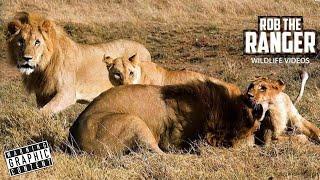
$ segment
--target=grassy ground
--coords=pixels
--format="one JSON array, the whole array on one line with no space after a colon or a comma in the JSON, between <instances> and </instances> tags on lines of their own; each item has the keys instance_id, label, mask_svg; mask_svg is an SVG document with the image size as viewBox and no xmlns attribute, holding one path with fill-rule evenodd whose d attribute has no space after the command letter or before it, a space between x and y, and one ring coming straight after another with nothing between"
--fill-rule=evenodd
<instances>
[{"instance_id":1,"label":"grassy ground","mask_svg":"<svg viewBox=\"0 0 320 180\"><path fill-rule=\"evenodd\" d=\"M76 156L71 156L65 153L61 149L66 140L68 130L72 123L85 106L78 104L51 118L41 116L35 106L35 97L26 93L24 89L18 72L7 64L4 31L4 23L8 22L15 12L21 10L36 11L49 15L61 25L75 41L89 44L103 42L121 38L133 39L142 43L149 49L155 62L170 69L180 69L185 68L223 79L236 84L243 88L251 77L255 75L266 75L272 72L285 81L287 85L286 92L293 98L297 95L300 84L298 70L304 69L308 71L311 77L308 82L303 100L299 103L298 108L302 115L320 127L319 117L320 113L320 65L319 60L312 59L310 65L263 65L251 64L249 56L242 55L242 30L256 27L257 15L304 15L305 27L320 30L319 18L320 14L320 3L314 1L290 0L281 1L271 0L258 1L248 0L243 1L229 0L223 2L204 0L200 1L192 0L167 1L163 0L108 1L96 0L92 1L66 0L51 1L29 0L0 0L0 145L0 151L29 144L36 141L47 140L53 148L54 167L21 176L21 178L76 179L80 178L95 179L107 178L174 179L219 179L244 179L291 178L296 179L309 178L320 179L320 147L312 144L304 145L291 142L264 147L233 149L226 149L209 147L204 144L199 144L200 154L188 154L172 153L161 156L146 152L133 153L122 157L109 157L102 159L86 155ZM0 177L8 178L8 174L4 159L0 155Z\"/></svg>"}]
</instances>

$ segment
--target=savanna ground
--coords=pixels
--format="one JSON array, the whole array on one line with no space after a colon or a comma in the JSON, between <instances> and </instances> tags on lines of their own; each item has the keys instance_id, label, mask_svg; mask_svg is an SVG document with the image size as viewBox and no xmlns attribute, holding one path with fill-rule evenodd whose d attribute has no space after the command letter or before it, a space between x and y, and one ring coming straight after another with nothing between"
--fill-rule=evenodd
<instances>
[{"instance_id":1,"label":"savanna ground","mask_svg":"<svg viewBox=\"0 0 320 180\"><path fill-rule=\"evenodd\" d=\"M309 72L310 78L307 84L304 96L298 107L302 115L320 127L320 63L314 57L309 65L265 65L251 64L249 56L244 56L242 52L242 30L257 28L257 15L304 15L304 27L320 31L320 3L313 0L246 0L242 1L232 0L221 1L211 0L179 0L175 1L159 0L132 0L128 1L78 0L50 0L46 1L36 0L0 0L0 134L0 150L3 155L4 150L25 145L42 140L48 140L53 150L54 165L50 168L16 177L32 179L42 178L51 179L138 179L248 179L286 178L299 179L320 179L320 146L310 144L306 145L290 142L263 147L231 149L215 148L199 143L200 154L191 154L171 153L161 156L144 151L120 157L108 157L103 159L87 155L74 156L65 153L61 148L66 141L68 130L72 123L85 106L77 104L51 118L43 117L36 108L35 97L26 93L22 85L20 76L16 69L8 65L6 61L5 26L15 12L23 10L39 12L48 15L64 28L75 41L89 44L109 41L114 39L123 38L132 39L143 43L150 50L154 62L170 69L180 69L185 68L207 74L237 84L243 88L254 75L267 75L272 73L286 82L286 92L293 98L297 95L300 84L298 71L304 69ZM2 155L0 161L0 178L9 178L6 165Z\"/></svg>"}]
</instances>

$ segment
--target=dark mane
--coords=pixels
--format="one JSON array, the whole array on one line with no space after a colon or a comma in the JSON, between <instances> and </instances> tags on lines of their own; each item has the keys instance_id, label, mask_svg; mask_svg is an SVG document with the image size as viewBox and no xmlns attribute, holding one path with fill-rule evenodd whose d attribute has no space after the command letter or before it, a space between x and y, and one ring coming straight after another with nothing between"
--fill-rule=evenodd
<instances>
[{"instance_id":1,"label":"dark mane","mask_svg":"<svg viewBox=\"0 0 320 180\"><path fill-rule=\"evenodd\" d=\"M174 99L181 101L188 101L193 102L194 109L199 110L201 115L196 121L204 126L203 128L208 142L213 145L232 146L237 139L241 139L242 137L247 135L247 129L253 127L254 121L248 107L244 105L241 93L238 97L230 96L227 88L221 85L208 81L203 82L199 81L196 81L188 84L163 86L162 90L163 100Z\"/></svg>"}]
</instances>

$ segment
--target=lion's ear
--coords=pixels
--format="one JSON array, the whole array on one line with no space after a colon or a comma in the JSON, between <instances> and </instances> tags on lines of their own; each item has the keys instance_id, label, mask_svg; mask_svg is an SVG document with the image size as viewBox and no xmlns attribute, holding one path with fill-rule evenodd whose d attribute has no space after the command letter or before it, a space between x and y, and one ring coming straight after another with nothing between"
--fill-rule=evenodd
<instances>
[{"instance_id":1,"label":"lion's ear","mask_svg":"<svg viewBox=\"0 0 320 180\"><path fill-rule=\"evenodd\" d=\"M24 11L20 12L19 12L15 14L14 19L19 21L23 24L28 24L30 23L29 18L30 18L30 14L27 12L22 12Z\"/></svg>"},{"instance_id":2,"label":"lion's ear","mask_svg":"<svg viewBox=\"0 0 320 180\"><path fill-rule=\"evenodd\" d=\"M18 32L21 28L21 23L18 21L11 21L13 22L9 22L7 28L8 32L8 36L10 36Z\"/></svg>"},{"instance_id":3,"label":"lion's ear","mask_svg":"<svg viewBox=\"0 0 320 180\"><path fill-rule=\"evenodd\" d=\"M16 13L13 19L13 21L9 22L7 27L8 33L7 35L8 37L12 35L17 33L17 32L21 30L22 24L26 24L30 23L29 20L29 13L25 12L19 12L17 13Z\"/></svg>"},{"instance_id":4,"label":"lion's ear","mask_svg":"<svg viewBox=\"0 0 320 180\"><path fill-rule=\"evenodd\" d=\"M276 81L276 89L280 90L278 91L283 91L285 88L285 83L281 80L280 79Z\"/></svg>"},{"instance_id":5,"label":"lion's ear","mask_svg":"<svg viewBox=\"0 0 320 180\"><path fill-rule=\"evenodd\" d=\"M132 55L134 56L129 57L129 61L134 65L138 65L140 62L139 58L138 58L137 54Z\"/></svg>"},{"instance_id":6,"label":"lion's ear","mask_svg":"<svg viewBox=\"0 0 320 180\"><path fill-rule=\"evenodd\" d=\"M109 56L104 56L103 60L104 64L105 62L108 68L113 64L114 60L114 59Z\"/></svg>"},{"instance_id":7,"label":"lion's ear","mask_svg":"<svg viewBox=\"0 0 320 180\"><path fill-rule=\"evenodd\" d=\"M41 30L46 31L44 32L49 33L53 28L53 22L49 20L44 20L44 21L41 26Z\"/></svg>"}]
</instances>

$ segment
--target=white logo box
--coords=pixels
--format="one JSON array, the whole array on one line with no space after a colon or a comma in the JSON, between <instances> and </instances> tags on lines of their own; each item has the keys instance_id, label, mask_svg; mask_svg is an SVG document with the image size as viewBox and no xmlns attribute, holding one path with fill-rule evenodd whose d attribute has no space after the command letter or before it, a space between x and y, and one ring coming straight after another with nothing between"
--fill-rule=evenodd
<instances>
[{"instance_id":1,"label":"white logo box","mask_svg":"<svg viewBox=\"0 0 320 180\"><path fill-rule=\"evenodd\" d=\"M53 164L52 156L51 155L49 146L47 141L44 141L22 147L10 150L4 152L4 154L9 172L10 175L13 176L19 175L48 167L52 166Z\"/></svg>"}]
</instances>

